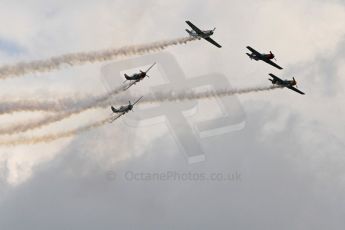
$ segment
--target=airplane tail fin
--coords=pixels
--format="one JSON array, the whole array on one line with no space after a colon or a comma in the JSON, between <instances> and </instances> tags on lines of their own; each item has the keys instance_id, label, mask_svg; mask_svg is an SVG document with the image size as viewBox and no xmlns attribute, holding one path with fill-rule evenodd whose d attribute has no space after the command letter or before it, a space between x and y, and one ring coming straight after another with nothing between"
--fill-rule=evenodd
<instances>
[{"instance_id":1,"label":"airplane tail fin","mask_svg":"<svg viewBox=\"0 0 345 230\"><path fill-rule=\"evenodd\" d=\"M130 76L129 76L126 74L124 74L124 75L126 79L126 80L130 80Z\"/></svg>"},{"instance_id":2,"label":"airplane tail fin","mask_svg":"<svg viewBox=\"0 0 345 230\"><path fill-rule=\"evenodd\" d=\"M248 53L246 53L251 60L254 58Z\"/></svg>"},{"instance_id":3,"label":"airplane tail fin","mask_svg":"<svg viewBox=\"0 0 345 230\"><path fill-rule=\"evenodd\" d=\"M112 106L111 105L111 109L113 113L116 113L118 111Z\"/></svg>"},{"instance_id":4,"label":"airplane tail fin","mask_svg":"<svg viewBox=\"0 0 345 230\"><path fill-rule=\"evenodd\" d=\"M125 75L126 80L123 81L123 84L129 80L128 77L129 76L125 74L124 77Z\"/></svg>"}]
</instances>

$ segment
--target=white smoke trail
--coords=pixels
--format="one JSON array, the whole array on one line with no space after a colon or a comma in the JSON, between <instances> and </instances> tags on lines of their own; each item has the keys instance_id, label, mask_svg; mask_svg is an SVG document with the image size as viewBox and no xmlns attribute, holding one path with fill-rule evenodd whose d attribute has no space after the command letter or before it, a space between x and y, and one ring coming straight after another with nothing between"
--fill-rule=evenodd
<instances>
[{"instance_id":1,"label":"white smoke trail","mask_svg":"<svg viewBox=\"0 0 345 230\"><path fill-rule=\"evenodd\" d=\"M11 77L16 77L27 74L31 73L42 72L46 72L58 69L65 64L72 66L105 61L113 60L119 57L138 55L151 52L160 51L168 47L181 44L185 44L191 41L195 40L195 38L189 37L184 37L170 40L162 41L139 45L128 46L116 49L109 49L100 51L88 52L84 52L68 54L63 55L54 57L44 60L39 60L27 62L22 62L11 65L7 65L0 67L0 79L5 79Z\"/></svg>"},{"instance_id":2,"label":"white smoke trail","mask_svg":"<svg viewBox=\"0 0 345 230\"><path fill-rule=\"evenodd\" d=\"M96 97L86 98L81 100L71 99L64 99L57 102L39 102L31 101L21 102L17 102L11 105L9 102L5 107L0 106L0 113L5 112L10 113L18 111L39 111L58 112L57 114L53 114L45 116L44 118L39 120L16 124L11 126L5 127L0 127L0 135L10 135L21 132L24 132L43 127L70 117L94 108L98 104L102 104L106 103L109 98L122 92L123 91L127 90L131 83L126 83L109 92L100 96Z\"/></svg>"},{"instance_id":3,"label":"white smoke trail","mask_svg":"<svg viewBox=\"0 0 345 230\"><path fill-rule=\"evenodd\" d=\"M21 123L1 128L0 131L0 135L11 135L17 133L29 131L35 129L37 129L62 120L66 119L74 114L81 112L80 110L76 110L68 112L63 112L46 116L42 119L34 121L26 121L25 123Z\"/></svg>"},{"instance_id":4,"label":"white smoke trail","mask_svg":"<svg viewBox=\"0 0 345 230\"><path fill-rule=\"evenodd\" d=\"M189 100L208 99L218 97L222 97L249 93L267 91L277 89L282 87L278 86L264 86L262 87L253 87L237 89L220 89L206 90L198 92L193 90L187 91L173 91L153 93L146 95L140 95L144 97L139 103L148 103L167 102L182 101ZM102 107L111 103L126 103L128 100L128 98L121 97L117 97L112 99L107 103L103 103L94 106L100 106Z\"/></svg>"},{"instance_id":5,"label":"white smoke trail","mask_svg":"<svg viewBox=\"0 0 345 230\"><path fill-rule=\"evenodd\" d=\"M31 137L23 138L12 140L4 140L0 141L0 145L3 146L9 146L26 145L30 145L42 143L47 143L63 138L71 137L76 135L87 131L104 125L108 123L111 119L107 118L97 122L83 126L78 128L63 132L61 132L53 134L49 134L35 137Z\"/></svg>"},{"instance_id":6,"label":"white smoke trail","mask_svg":"<svg viewBox=\"0 0 345 230\"><path fill-rule=\"evenodd\" d=\"M9 114L17 112L61 112L73 110L76 111L81 108L86 109L92 107L96 104L101 102L106 101L111 97L120 93L128 89L129 86L131 86L131 83L124 83L124 84L109 92L103 95L90 97L89 96L85 96L81 98L76 96L68 98L60 99L56 101L46 101L26 100L22 100L12 101L4 99L0 100L0 114Z\"/></svg>"},{"instance_id":7,"label":"white smoke trail","mask_svg":"<svg viewBox=\"0 0 345 230\"><path fill-rule=\"evenodd\" d=\"M242 94L254 92L267 91L282 87L272 86L267 86L265 87L257 87L237 89L206 90L201 92L190 91L184 92L178 92L174 91L166 92L160 92L155 94L145 95L141 103L151 103L164 102L181 101L188 100L207 99L217 97L231 96L237 94ZM93 108L98 107L106 107L110 106L113 101L109 100L99 100L89 104L85 107L80 107L71 111L67 111L52 115L46 117L41 120L25 124L21 124L5 128L0 129L0 134L6 134L8 135L26 131L43 127L50 124L67 118ZM116 103L127 103L128 98L115 98ZM104 95L103 99L107 98Z\"/></svg>"},{"instance_id":8,"label":"white smoke trail","mask_svg":"<svg viewBox=\"0 0 345 230\"><path fill-rule=\"evenodd\" d=\"M57 101L47 101L25 100L12 101L8 100L6 101L3 99L1 100L0 105L0 114L9 114L17 112L58 112L60 111L69 109L77 105L78 99L74 99L70 98L72 99L61 99Z\"/></svg>"}]
</instances>

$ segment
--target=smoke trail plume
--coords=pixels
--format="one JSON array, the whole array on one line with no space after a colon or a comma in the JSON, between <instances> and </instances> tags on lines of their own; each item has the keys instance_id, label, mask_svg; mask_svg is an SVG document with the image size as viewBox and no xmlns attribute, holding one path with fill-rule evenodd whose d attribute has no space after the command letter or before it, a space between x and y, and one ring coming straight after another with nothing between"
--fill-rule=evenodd
<instances>
[{"instance_id":1,"label":"smoke trail plume","mask_svg":"<svg viewBox=\"0 0 345 230\"><path fill-rule=\"evenodd\" d=\"M0 135L10 135L21 132L25 132L31 130L40 128L62 120L81 113L86 111L95 107L95 105L108 104L107 101L109 98L120 93L128 88L132 83L126 83L103 95L97 97L93 97L80 100L74 99L64 99L57 102L45 102L25 101L12 103L1 103L0 108L0 113L11 113L21 111L36 111L59 112L54 114L48 115L42 119L39 120L16 124L8 127L4 127L0 128ZM5 106L1 105L5 104Z\"/></svg>"},{"instance_id":2,"label":"smoke trail plume","mask_svg":"<svg viewBox=\"0 0 345 230\"><path fill-rule=\"evenodd\" d=\"M81 108L82 109L87 109L94 106L94 104L97 104L107 100L111 97L120 93L124 91L130 87L132 83L124 83L124 84L109 92L103 95L90 97L86 96L82 97L84 98L73 97L62 99L55 101L47 101L25 100L11 101L4 99L1 100L0 105L0 114L9 114L17 112L60 112L73 110L76 111ZM1 128L0 131L1 134Z\"/></svg>"},{"instance_id":3,"label":"smoke trail plume","mask_svg":"<svg viewBox=\"0 0 345 230\"><path fill-rule=\"evenodd\" d=\"M0 135L11 135L16 133L29 131L31 130L40 128L56 122L60 121L80 112L80 110L72 110L74 111L67 112L63 112L55 114L49 115L39 120L16 124L8 127L1 128L0 131Z\"/></svg>"},{"instance_id":4,"label":"smoke trail plume","mask_svg":"<svg viewBox=\"0 0 345 230\"><path fill-rule=\"evenodd\" d=\"M80 65L88 63L92 63L113 60L119 57L138 55L151 52L160 51L168 47L181 44L185 44L188 42L195 40L195 38L189 37L184 37L170 40L162 41L139 45L128 46L116 49L110 49L99 51L74 53L57 56L44 60L40 60L28 62L22 62L11 65L7 65L0 67L0 79L3 79L11 77L15 77L31 73L42 72L46 72L58 69L62 67L62 65L67 64L71 66Z\"/></svg>"},{"instance_id":5,"label":"smoke trail plume","mask_svg":"<svg viewBox=\"0 0 345 230\"><path fill-rule=\"evenodd\" d=\"M187 91L179 91L181 92L176 91L152 93L147 95L143 95L143 99L139 103L148 103L167 102L182 101L189 100L208 99L218 97L222 97L250 93L266 91L277 89L282 87L278 86L265 86L263 87L256 87L237 89L222 89L206 90L198 92L193 90ZM128 100L128 98L121 97L117 97L108 103L126 103ZM103 104L99 104L99 106L103 106Z\"/></svg>"},{"instance_id":6,"label":"smoke trail plume","mask_svg":"<svg viewBox=\"0 0 345 230\"><path fill-rule=\"evenodd\" d=\"M8 101L4 101L3 98L0 104L0 114L9 114L17 112L56 112L68 109L73 107L77 105L78 99L63 99L56 101L44 101L28 100Z\"/></svg>"},{"instance_id":7,"label":"smoke trail plume","mask_svg":"<svg viewBox=\"0 0 345 230\"><path fill-rule=\"evenodd\" d=\"M267 87L257 87L238 89L207 90L200 92L191 91L183 92L177 92L173 91L164 93L163 92L157 93L153 95L145 95L141 103L149 103L164 102L181 101L188 100L207 99L217 97L221 97L254 92L266 91L276 89L281 87L273 86L269 86ZM74 115L84 112L89 109L97 107L107 107L111 105L111 100L105 100L108 99L105 94L101 100L97 100L90 103L86 106L77 108L73 110L63 112L56 114L51 115L44 118L42 120L31 122L24 124L20 124L5 128L0 129L0 135L5 134L9 135L30 130L37 129L55 122L60 121ZM127 103L128 98L115 98L116 103Z\"/></svg>"},{"instance_id":8,"label":"smoke trail plume","mask_svg":"<svg viewBox=\"0 0 345 230\"><path fill-rule=\"evenodd\" d=\"M22 138L13 140L8 140L0 141L0 145L3 146L8 146L27 145L31 145L41 143L47 143L63 138L71 137L76 135L87 131L92 129L97 128L106 124L109 122L109 118L107 118L94 123L77 128L69 131L61 132L53 134L49 134L35 137Z\"/></svg>"}]
</instances>

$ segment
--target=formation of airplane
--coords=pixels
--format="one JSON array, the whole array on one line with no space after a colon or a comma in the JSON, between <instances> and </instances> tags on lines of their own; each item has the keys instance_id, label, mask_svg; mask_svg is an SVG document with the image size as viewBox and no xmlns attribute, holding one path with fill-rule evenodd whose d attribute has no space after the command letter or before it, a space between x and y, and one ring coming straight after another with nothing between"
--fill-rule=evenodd
<instances>
[{"instance_id":1,"label":"formation of airplane","mask_svg":"<svg viewBox=\"0 0 345 230\"><path fill-rule=\"evenodd\" d=\"M283 87L288 88L294 91L303 95L305 94L305 93L301 91L294 87L295 85L297 88L297 83L294 77L293 78L292 80L283 80L271 73L269 74L272 78L273 79L269 79L272 83L273 85L277 85Z\"/></svg>"},{"instance_id":2,"label":"formation of airplane","mask_svg":"<svg viewBox=\"0 0 345 230\"><path fill-rule=\"evenodd\" d=\"M213 30L208 30L204 31L200 29L189 21L186 21L186 23L193 29L191 30L186 29L187 33L191 36L200 39L204 39L214 45L219 48L223 47L211 38L211 37L216 29L215 27Z\"/></svg>"},{"instance_id":3,"label":"formation of airplane","mask_svg":"<svg viewBox=\"0 0 345 230\"><path fill-rule=\"evenodd\" d=\"M275 56L271 51L269 52L271 53L267 54L260 53L251 47L249 46L245 47L252 52L250 53L245 53L250 57L251 61L253 59L257 61L261 60L277 68L278 69L282 70L283 68L278 65L274 62L273 63L272 59L276 60L275 57ZM297 89L297 83L294 77L292 80L283 80L271 73L272 74L268 74L272 77L272 79L268 79L272 82L273 85L277 85L281 87L290 89L300 94L304 95L305 93Z\"/></svg>"},{"instance_id":4,"label":"formation of airplane","mask_svg":"<svg viewBox=\"0 0 345 230\"><path fill-rule=\"evenodd\" d=\"M261 60L281 70L281 69L284 69L272 61L272 59L276 60L275 57L275 56L270 50L270 53L268 54L264 54L260 53L254 49L249 46L247 46L247 49L251 51L251 53L246 53L252 61L253 59L257 61Z\"/></svg>"},{"instance_id":5,"label":"formation of airplane","mask_svg":"<svg viewBox=\"0 0 345 230\"><path fill-rule=\"evenodd\" d=\"M111 109L113 113L117 115L118 116L114 116L110 121L111 122L115 121L117 119L123 115L124 115L130 111L132 111L134 107L143 97L141 97L132 104L130 100L128 105L126 105L122 106L117 109L115 107L111 106Z\"/></svg>"},{"instance_id":6,"label":"formation of airplane","mask_svg":"<svg viewBox=\"0 0 345 230\"><path fill-rule=\"evenodd\" d=\"M190 26L192 30L186 29L186 30L190 36L199 39L203 39L209 42L219 48L223 47L210 37L214 34L216 27L212 30L202 30L189 21L185 22ZM271 51L267 54L258 52L248 45L246 48L252 53L246 53L251 60L262 61L280 70L284 69L283 68L271 60L276 60L274 55ZM289 80L283 80L271 73L269 74L272 78L269 79L272 83L274 85L292 90L300 94L304 95L305 93L297 89L297 83L295 79ZM123 82L129 81L131 82L126 89L139 82L150 75L146 74L157 64L154 63L145 71L140 70L140 72L130 75L124 74L126 80ZM110 122L114 121L123 115L133 110L133 108L143 97L138 98L132 105L130 100L129 103L130 104L122 106L117 109L111 105L111 109L114 114L118 115L113 117Z\"/></svg>"}]
</instances>

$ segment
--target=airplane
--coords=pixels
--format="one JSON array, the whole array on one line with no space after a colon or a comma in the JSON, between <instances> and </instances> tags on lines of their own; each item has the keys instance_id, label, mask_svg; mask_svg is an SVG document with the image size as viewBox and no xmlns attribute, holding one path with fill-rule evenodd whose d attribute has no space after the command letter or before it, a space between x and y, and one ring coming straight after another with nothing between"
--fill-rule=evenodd
<instances>
[{"instance_id":1,"label":"airplane","mask_svg":"<svg viewBox=\"0 0 345 230\"><path fill-rule=\"evenodd\" d=\"M114 114L120 114L117 116L113 117L110 121L110 123L114 121L123 115L133 110L134 105L138 103L143 97L144 96L140 97L137 101L135 101L132 105L130 100L128 105L126 105L122 106L117 109L115 107L111 106L111 109Z\"/></svg>"},{"instance_id":2,"label":"airplane","mask_svg":"<svg viewBox=\"0 0 345 230\"><path fill-rule=\"evenodd\" d=\"M250 53L252 54L246 53L252 61L252 59L253 59L257 61L261 60L281 70L281 69L284 69L272 61L272 59L276 60L275 57L275 56L270 50L270 53L268 54L262 54L257 51L249 46L245 47L252 52Z\"/></svg>"},{"instance_id":3,"label":"airplane","mask_svg":"<svg viewBox=\"0 0 345 230\"><path fill-rule=\"evenodd\" d=\"M141 70L140 71L139 73L135 73L130 76L126 74L124 74L124 75L126 79L123 83L125 83L127 81L133 81L129 86L127 89L131 86L142 80L146 77L148 77L150 76L146 74L152 69L150 68L153 68L156 64L157 63L152 63L154 64L150 66L145 72Z\"/></svg>"},{"instance_id":4,"label":"airplane","mask_svg":"<svg viewBox=\"0 0 345 230\"><path fill-rule=\"evenodd\" d=\"M212 29L214 30L209 30L203 31L201 30L189 21L186 21L186 23L193 29L191 30L186 29L187 33L192 37L194 37L200 40L202 38L216 46L216 47L221 48L222 46L220 45L210 37L213 35L216 28Z\"/></svg>"},{"instance_id":5,"label":"airplane","mask_svg":"<svg viewBox=\"0 0 345 230\"><path fill-rule=\"evenodd\" d=\"M285 87L290 89L294 91L303 95L305 94L305 93L301 91L294 87L295 85L297 88L297 83L294 77L293 76L293 80L283 80L279 78L271 73L269 74L272 78L273 79L269 79L272 83L273 84L281 87Z\"/></svg>"}]
</instances>

